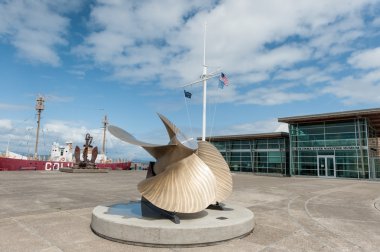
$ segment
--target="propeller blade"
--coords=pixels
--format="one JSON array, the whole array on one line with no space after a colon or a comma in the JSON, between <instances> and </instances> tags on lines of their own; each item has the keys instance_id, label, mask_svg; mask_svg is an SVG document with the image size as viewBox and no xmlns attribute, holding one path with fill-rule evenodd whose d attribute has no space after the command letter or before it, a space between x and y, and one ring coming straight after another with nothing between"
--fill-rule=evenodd
<instances>
[{"instance_id":1,"label":"propeller blade","mask_svg":"<svg viewBox=\"0 0 380 252\"><path fill-rule=\"evenodd\" d=\"M126 131L116 126L110 125L108 127L109 132L114 136L119 139L125 142L143 147L150 147L159 146L157 145L148 143L138 140L132 135Z\"/></svg>"},{"instance_id":2,"label":"propeller blade","mask_svg":"<svg viewBox=\"0 0 380 252\"><path fill-rule=\"evenodd\" d=\"M135 145L140 146L143 148L155 158L158 159L163 155L169 151L174 147L177 145L159 145L147 143L136 139L134 136L122 129L116 126L110 125L108 128L109 132L114 136L119 139L125 142Z\"/></svg>"},{"instance_id":3,"label":"propeller blade","mask_svg":"<svg viewBox=\"0 0 380 252\"><path fill-rule=\"evenodd\" d=\"M214 175L216 179L216 201L220 202L226 199L232 192L232 185L233 185L231 173L228 165L223 157L220 153L215 146L205 141L198 141L198 150L197 154L202 161L210 168Z\"/></svg>"},{"instance_id":4,"label":"propeller blade","mask_svg":"<svg viewBox=\"0 0 380 252\"><path fill-rule=\"evenodd\" d=\"M215 201L216 182L215 177L212 172L202 160L197 155L193 154L192 155L168 166L162 173L144 180L138 184L138 189L142 195L153 204L158 207L171 212L188 213L198 212L205 209L209 205Z\"/></svg>"}]
</instances>

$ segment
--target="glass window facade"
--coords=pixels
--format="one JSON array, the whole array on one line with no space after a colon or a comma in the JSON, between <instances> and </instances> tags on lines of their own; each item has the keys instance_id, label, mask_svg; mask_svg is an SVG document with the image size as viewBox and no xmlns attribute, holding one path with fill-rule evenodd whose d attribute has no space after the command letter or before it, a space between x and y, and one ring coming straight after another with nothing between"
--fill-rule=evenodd
<instances>
[{"instance_id":1,"label":"glass window facade","mask_svg":"<svg viewBox=\"0 0 380 252\"><path fill-rule=\"evenodd\" d=\"M290 152L291 164L290 169L291 175L307 175L329 177L364 178L374 177L375 173L371 175L372 159L377 156L377 144L376 132L368 120L364 118L356 119L342 121L329 121L305 124L299 123L289 125L290 135ZM376 172L372 167L372 173Z\"/></svg>"},{"instance_id":2,"label":"glass window facade","mask_svg":"<svg viewBox=\"0 0 380 252\"><path fill-rule=\"evenodd\" d=\"M268 174L276 174L289 175L289 141L287 135L286 137L276 138L266 138L246 140L236 140L210 141L221 153L227 162L231 170L231 171L250 172Z\"/></svg>"},{"instance_id":3,"label":"glass window facade","mask_svg":"<svg viewBox=\"0 0 380 252\"><path fill-rule=\"evenodd\" d=\"M380 109L371 109L367 110L352 111L297 117L279 118L280 122L289 123L289 133L276 133L234 136L216 137L211 141L222 154L232 171L251 172L258 174L281 174L290 176L297 175L340 178L373 179L380 179L380 131Z\"/></svg>"}]
</instances>

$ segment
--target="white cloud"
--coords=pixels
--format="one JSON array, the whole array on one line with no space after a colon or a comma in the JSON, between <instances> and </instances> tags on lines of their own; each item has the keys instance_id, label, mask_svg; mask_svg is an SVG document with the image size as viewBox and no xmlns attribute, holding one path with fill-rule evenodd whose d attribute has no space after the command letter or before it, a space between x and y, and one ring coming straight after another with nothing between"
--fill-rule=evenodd
<instances>
[{"instance_id":1,"label":"white cloud","mask_svg":"<svg viewBox=\"0 0 380 252\"><path fill-rule=\"evenodd\" d=\"M216 131L214 135L230 135L247 134L266 133L275 132L282 124L277 121L277 117L272 119L264 120L248 123L233 125L227 128L222 130Z\"/></svg>"},{"instance_id":2,"label":"white cloud","mask_svg":"<svg viewBox=\"0 0 380 252\"><path fill-rule=\"evenodd\" d=\"M349 58L348 62L354 66L360 68L366 69L375 68L379 68L380 66L380 47L376 47L378 48L369 49L362 51L356 53Z\"/></svg>"},{"instance_id":3,"label":"white cloud","mask_svg":"<svg viewBox=\"0 0 380 252\"><path fill-rule=\"evenodd\" d=\"M216 85L209 87L209 89L207 92L207 102L210 103L222 103L220 102L226 103L235 102L239 96L236 85L230 85L222 89L218 88ZM203 96L199 96L198 99L199 99L199 103L202 103L202 100L201 100Z\"/></svg>"},{"instance_id":4,"label":"white cloud","mask_svg":"<svg viewBox=\"0 0 380 252\"><path fill-rule=\"evenodd\" d=\"M305 93L285 91L279 87L259 88L241 94L241 88L263 81L271 80L273 72L280 70L273 78L279 80L300 80L304 85L332 81L331 72L326 69L319 71L317 67L305 67L298 71L293 69L294 65L312 60L327 61L323 56L340 54L353 50L352 42L361 37L366 36L361 10L373 1L312 1L238 1L227 0L222 2L206 1L181 2L170 0L157 2L153 1L136 2L130 1L106 1L100 0L92 4L88 18L90 31L84 38L84 43L77 46L71 51L94 61L95 65L111 71L113 78L127 80L126 84L146 83L160 78L163 87L177 87L182 83L194 80L200 73L203 49L203 24L206 20L208 25L207 40L207 62L210 68L222 65L225 72L234 74L237 78L231 82L237 86L223 93L223 102L236 102L272 105L309 99L310 95ZM0 37L17 48L19 56L34 62L50 64L56 66L61 63L57 47L67 45L66 38L70 21L66 14L80 10L83 3L75 1L64 1L52 2L41 0L32 2L21 0L2 2L0 12ZM380 48L355 53L348 61L355 67L367 68L380 66L379 56ZM82 78L86 75L86 70L73 68L69 72ZM332 67L337 62L328 62Z\"/></svg>"},{"instance_id":5,"label":"white cloud","mask_svg":"<svg viewBox=\"0 0 380 252\"><path fill-rule=\"evenodd\" d=\"M297 101L303 101L315 98L315 94L298 92L293 91L287 91L280 88L273 87L271 88L257 88L249 91L238 98L238 102L245 104L270 105L277 105L289 103Z\"/></svg>"},{"instance_id":6,"label":"white cloud","mask_svg":"<svg viewBox=\"0 0 380 252\"><path fill-rule=\"evenodd\" d=\"M339 80L333 80L329 85L322 89L322 93L331 94L341 99L343 103L347 105L360 104L378 104L380 101L380 60L379 62L380 54L380 47L375 48L359 51L351 55L348 60L349 63L356 68L361 69L365 69L366 71L358 71Z\"/></svg>"},{"instance_id":7,"label":"white cloud","mask_svg":"<svg viewBox=\"0 0 380 252\"><path fill-rule=\"evenodd\" d=\"M350 105L354 104L377 103L377 105L380 101L380 71L376 70L364 75L359 77L354 77L350 76L337 81L333 81L328 87L323 88L322 92L327 94L331 94L341 99L344 104Z\"/></svg>"},{"instance_id":8,"label":"white cloud","mask_svg":"<svg viewBox=\"0 0 380 252\"><path fill-rule=\"evenodd\" d=\"M296 80L303 79L308 76L313 75L319 72L320 70L316 67L307 67L299 69L283 70L279 71L275 76L275 79L292 80Z\"/></svg>"},{"instance_id":9,"label":"white cloud","mask_svg":"<svg viewBox=\"0 0 380 252\"><path fill-rule=\"evenodd\" d=\"M84 43L72 49L73 53L87 57L99 66L110 71L114 78L125 80L130 84L149 81L159 78L165 81L160 84L167 87L175 87L180 83L190 81L200 73L201 62L203 50L203 24L206 20L208 24L207 43L207 63L211 66L222 66L227 71L242 76L259 72L263 76L279 68L285 68L310 59L320 59L326 55L336 55L352 50L351 42L365 35L361 11L370 4L376 4L373 0L348 1L343 0L299 1L292 0L282 1L277 0L261 1L228 0L219 2L211 1L176 1L172 0L158 1L109 1L99 0L92 3L88 17L90 32L84 38ZM67 45L67 34L69 27L68 13L79 12L86 2L70 0L51 1L37 0L32 2L24 0L15 0L2 3L0 10L0 37L17 48L19 56L33 62L50 64L57 67L61 62L57 48ZM73 74L83 77L85 73L72 70Z\"/></svg>"},{"instance_id":10,"label":"white cloud","mask_svg":"<svg viewBox=\"0 0 380 252\"><path fill-rule=\"evenodd\" d=\"M33 63L42 63L57 66L61 63L59 56L56 50L57 46L63 46L67 44L65 37L69 24L69 19L63 16L62 12L78 9L77 8L82 4L77 1L66 1L62 0L54 2L42 0L29 1L25 0L14 0L0 3L0 37L3 41L12 45L17 49L17 53L20 58L25 59Z\"/></svg>"},{"instance_id":11,"label":"white cloud","mask_svg":"<svg viewBox=\"0 0 380 252\"><path fill-rule=\"evenodd\" d=\"M29 109L29 107L27 106L12 104L4 103L0 103L0 110L20 110Z\"/></svg>"},{"instance_id":12,"label":"white cloud","mask_svg":"<svg viewBox=\"0 0 380 252\"><path fill-rule=\"evenodd\" d=\"M306 85L308 86L313 85L324 82L328 82L332 80L333 79L329 76L328 71L331 71L330 66L325 69L320 69L316 67L307 67L298 69L282 70L277 73L274 78L275 79L287 81L297 81L301 84L298 85Z\"/></svg>"},{"instance_id":13,"label":"white cloud","mask_svg":"<svg viewBox=\"0 0 380 252\"><path fill-rule=\"evenodd\" d=\"M378 1L368 0L303 0L270 0L180 1L169 0L157 1L138 1L100 0L91 2L89 8L81 8L87 1L8 0L0 3L0 41L14 46L19 56L33 63L43 63L58 67L61 63L61 56L68 49L84 61L68 67L66 71L81 78L87 77L86 71L106 71L112 80L116 79L130 85L141 84L160 86L165 90L176 88L199 77L203 61L203 23L207 21L207 62L210 72L220 67L229 75L231 84L222 91L210 86L208 91L210 103L255 104L270 106L308 100L320 95L333 95L348 104L363 102L379 102L379 60L380 48L364 49L367 43L366 39L372 37L378 39L374 27L380 23L379 18L374 19L369 26L366 22L376 15L366 13L379 7ZM72 122L49 122L46 134L53 139L78 141L81 145L86 131L98 135L99 130L88 129ZM80 31L83 41L73 45L68 44L71 29L70 23L79 20L72 13L80 13L83 24L75 24L75 34ZM249 124L237 126L233 129L242 132L246 129L270 127ZM22 107L0 103L0 109L17 109ZM72 101L72 97L61 98L50 96L51 101ZM21 140L27 136L22 130L18 133ZM168 101L167 106L175 107ZM194 97L193 102L201 102Z\"/></svg>"},{"instance_id":14,"label":"white cloud","mask_svg":"<svg viewBox=\"0 0 380 252\"><path fill-rule=\"evenodd\" d=\"M24 121L17 121L9 119L0 119L0 152L5 151L6 147L9 145L10 150L12 151L26 153L32 150L32 145L34 141L31 135L34 129L28 122Z\"/></svg>"},{"instance_id":15,"label":"white cloud","mask_svg":"<svg viewBox=\"0 0 380 252\"><path fill-rule=\"evenodd\" d=\"M344 70L346 67L344 63L345 62L333 62L329 64L325 69L326 72L332 74L337 73Z\"/></svg>"},{"instance_id":16,"label":"white cloud","mask_svg":"<svg viewBox=\"0 0 380 252\"><path fill-rule=\"evenodd\" d=\"M47 102L72 102L74 99L74 97L65 95L45 94L47 95L44 95L46 103Z\"/></svg>"},{"instance_id":17,"label":"white cloud","mask_svg":"<svg viewBox=\"0 0 380 252\"><path fill-rule=\"evenodd\" d=\"M9 119L0 119L0 129L3 130L11 130L13 128L12 123L13 122Z\"/></svg>"},{"instance_id":18,"label":"white cloud","mask_svg":"<svg viewBox=\"0 0 380 252\"><path fill-rule=\"evenodd\" d=\"M263 66L265 70L266 69L274 68L277 66L285 67L292 66L294 63L299 62L305 60L309 58L310 52L308 48L302 48L294 46L281 46L283 47L279 47L272 50L268 53L261 56L258 61L258 64Z\"/></svg>"},{"instance_id":19,"label":"white cloud","mask_svg":"<svg viewBox=\"0 0 380 252\"><path fill-rule=\"evenodd\" d=\"M380 26L380 17L378 17L374 19L372 23L372 24L376 26Z\"/></svg>"},{"instance_id":20,"label":"white cloud","mask_svg":"<svg viewBox=\"0 0 380 252\"><path fill-rule=\"evenodd\" d=\"M207 21L208 26L207 41L207 62L211 67L223 65L223 69L241 76L258 72L264 75L278 68L286 68L315 57L320 58L327 53L338 54L350 50L350 43L362 35L363 23L360 16L360 9L373 1L353 1L348 4L346 1L276 1L232 1L226 0L213 7L213 1L206 2L200 1L190 3L177 1L143 2L99 1L92 9L91 22L94 28L92 33L87 36L84 44L76 48L76 52L84 54L100 65L111 67L114 77L120 79L128 79L130 84L141 81L147 81L160 77L164 86L173 87L194 79L200 72L203 49L203 22ZM296 39L285 45L281 43L292 36L302 39L302 44ZM169 11L151 11L166 8L163 6L170 6ZM273 42L275 46L265 46ZM309 44L304 42L310 38Z\"/></svg>"},{"instance_id":21,"label":"white cloud","mask_svg":"<svg viewBox=\"0 0 380 252\"><path fill-rule=\"evenodd\" d=\"M68 121L49 121L42 126L41 129L38 149L40 154L49 154L52 143L57 142L63 145L68 141L72 141L74 146L78 145L81 149L85 141L85 134L89 132L93 139L92 146L98 146L100 152L102 148L103 134L102 129L93 129L84 127L79 125L78 122ZM36 129L27 122L13 122L9 119L0 119L0 152L4 152L8 145L11 151L18 153L27 153L31 154L34 150L35 138ZM138 158L141 159L152 159L146 151L139 147L125 143L117 139L108 133L106 137L106 151L107 155L113 158L121 158L129 160ZM18 127L14 129L13 124L17 125Z\"/></svg>"},{"instance_id":22,"label":"white cloud","mask_svg":"<svg viewBox=\"0 0 380 252\"><path fill-rule=\"evenodd\" d=\"M361 37L365 34L363 30L364 26L363 22L361 18L353 8L349 11L341 16L336 12L337 16L328 23L325 24L321 27L313 32L310 37L311 39L309 45L315 50L314 57L323 60L325 60L327 56L333 56L341 54L354 49L351 47L353 41Z\"/></svg>"},{"instance_id":23,"label":"white cloud","mask_svg":"<svg viewBox=\"0 0 380 252\"><path fill-rule=\"evenodd\" d=\"M247 72L243 74L235 75L235 73L231 84L232 85L238 84L241 87L249 85L252 85L252 83L256 83L269 79L269 75L268 73L263 71L262 72L256 71L252 71L254 72Z\"/></svg>"}]
</instances>

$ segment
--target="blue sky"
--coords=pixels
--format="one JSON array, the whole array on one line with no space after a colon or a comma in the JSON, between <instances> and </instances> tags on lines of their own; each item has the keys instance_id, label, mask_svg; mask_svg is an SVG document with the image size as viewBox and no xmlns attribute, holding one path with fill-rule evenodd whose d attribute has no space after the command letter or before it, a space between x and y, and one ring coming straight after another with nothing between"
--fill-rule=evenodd
<instances>
[{"instance_id":1,"label":"blue sky","mask_svg":"<svg viewBox=\"0 0 380 252\"><path fill-rule=\"evenodd\" d=\"M101 121L104 115L108 115L110 123L125 129L143 141L162 144L168 141L164 128L156 113L162 113L187 134L194 137L201 136L202 114L202 88L197 84L186 89L194 94L191 100L185 100L181 86L198 79L202 72L203 54L203 26L207 21L207 63L210 73L220 67L230 80L230 85L222 90L217 88L217 78L208 82L208 135L240 134L272 132L280 128L276 118L291 116L379 107L380 99L380 1L368 0L303 0L276 0L176 1L172 0L154 1L135 1L107 0L91 1L61 0L0 0L0 81L0 151L4 151L9 142L10 149L17 152L33 152L36 124L34 107L36 96L44 95L47 107L43 113L40 153L47 153L53 140L62 143L70 139L76 145L82 145L85 133L89 132L94 135L94 143L101 146ZM109 156L137 159L150 157L142 149L119 141L108 134L107 151Z\"/></svg>"}]
</instances>

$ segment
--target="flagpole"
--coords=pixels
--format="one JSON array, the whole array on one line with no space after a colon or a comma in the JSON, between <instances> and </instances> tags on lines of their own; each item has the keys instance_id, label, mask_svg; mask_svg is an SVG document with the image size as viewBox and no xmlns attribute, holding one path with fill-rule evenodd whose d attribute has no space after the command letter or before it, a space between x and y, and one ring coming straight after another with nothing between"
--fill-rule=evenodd
<instances>
[{"instance_id":1,"label":"flagpole","mask_svg":"<svg viewBox=\"0 0 380 252\"><path fill-rule=\"evenodd\" d=\"M195 84L202 82L203 86L203 105L202 126L202 141L206 141L206 118L207 98L207 80L215 77L219 75L220 68L216 71L209 74L207 72L208 66L207 68L206 61L206 40L207 22L205 22L204 29L204 35L203 66L203 72L201 76L200 80L192 82L188 84L182 86L182 88ZM185 97L186 95L186 90L184 90L185 92ZM190 97L188 97L188 98L192 98L190 93Z\"/></svg>"},{"instance_id":2,"label":"flagpole","mask_svg":"<svg viewBox=\"0 0 380 252\"><path fill-rule=\"evenodd\" d=\"M205 141L206 131L206 106L207 88L207 75L206 56L206 30L207 24L205 21L204 32L204 46L203 65L203 72L202 76L203 84L203 112L202 131L202 141Z\"/></svg>"}]
</instances>

